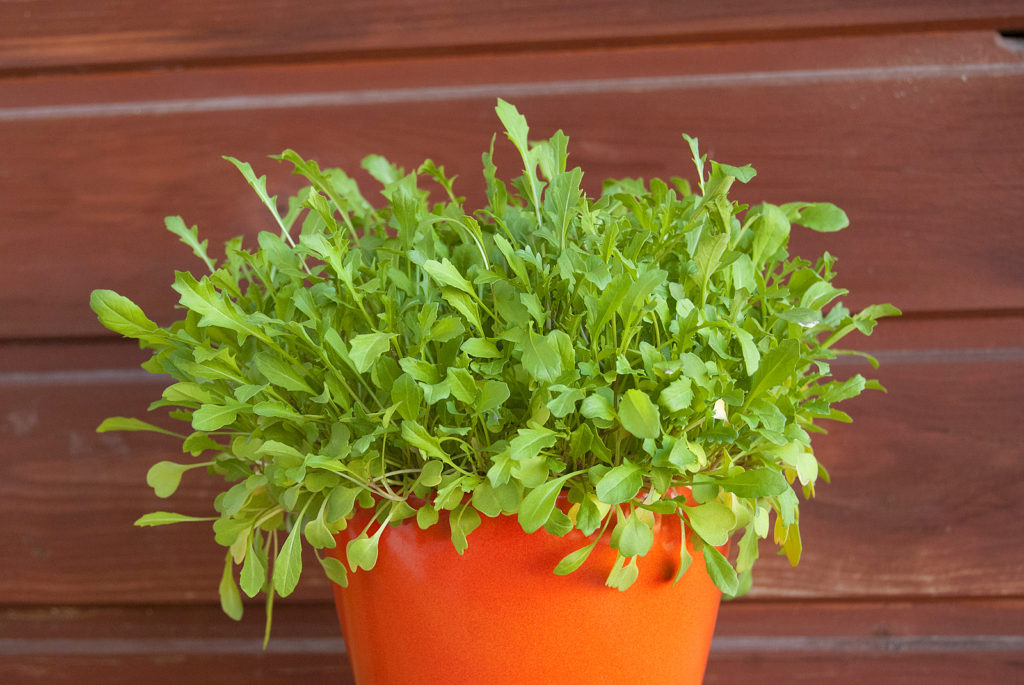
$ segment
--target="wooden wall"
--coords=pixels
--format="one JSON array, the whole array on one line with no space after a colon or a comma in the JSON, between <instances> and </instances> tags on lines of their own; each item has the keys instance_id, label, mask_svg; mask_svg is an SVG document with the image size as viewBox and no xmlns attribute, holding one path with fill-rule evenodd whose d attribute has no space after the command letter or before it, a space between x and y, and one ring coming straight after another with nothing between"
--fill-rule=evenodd
<instances>
[{"instance_id":1,"label":"wooden wall","mask_svg":"<svg viewBox=\"0 0 1024 685\"><path fill-rule=\"evenodd\" d=\"M222 557L204 528L136 529L130 522L159 504L143 482L147 467L176 448L147 435L94 433L102 417L140 414L161 387L137 369L139 350L106 334L87 307L90 289L110 287L135 299L163 323L172 317L171 269L194 267L190 253L163 230L162 216L180 213L214 242L266 228L268 217L221 154L247 159L284 195L294 182L268 155L291 147L324 163L356 170L362 155L377 151L408 167L429 156L459 174L462 194L482 195L479 155L498 126L492 107L497 96L516 102L539 137L564 127L591 191L607 176L687 175L690 167L679 132L697 135L715 160L753 164L760 173L742 196L754 201L831 200L847 210L853 226L834 236L799 234L798 251L839 255L840 283L854 291L850 305L892 301L907 313L861 343L884 362L878 375L889 390L850 402L855 424L835 427L817 448L834 479L804 511L805 559L795 571L776 558L762 559L751 596L723 607L706 682L978 684L1024 682L1024 472L1020 433L1024 378L1024 41L1009 35L1024 29L1021 0L783 1L771 3L674 1L440 2L433 0L178 3L0 1L0 682L9 683L223 683L352 682L325 583L311 573L301 592L277 607L275 640L261 653L261 608L253 606L240 627L220 614L215 595ZM175 497L175 510L203 514L209 494L198 486ZM498 157L499 169L519 169L507 148Z\"/></svg>"}]
</instances>

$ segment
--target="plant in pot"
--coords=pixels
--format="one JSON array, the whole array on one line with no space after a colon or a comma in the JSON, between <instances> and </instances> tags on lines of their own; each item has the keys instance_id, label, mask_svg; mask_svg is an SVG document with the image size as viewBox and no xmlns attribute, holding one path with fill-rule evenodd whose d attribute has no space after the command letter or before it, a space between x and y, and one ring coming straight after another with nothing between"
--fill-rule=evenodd
<instances>
[{"instance_id":1,"label":"plant in pot","mask_svg":"<svg viewBox=\"0 0 1024 685\"><path fill-rule=\"evenodd\" d=\"M807 497L827 474L811 450L818 419L849 420L832 405L877 384L858 375L839 381L829 375L836 343L850 332L870 333L878 317L899 313L887 304L852 313L836 301L847 292L832 285L835 259L827 253L813 262L787 255L792 225L828 232L847 226L845 213L828 203L743 206L727 198L731 185L753 179L754 169L708 162L688 136L698 182L624 179L605 182L598 198L581 190L583 171L569 167L566 135L530 143L526 119L500 99L496 111L526 170L508 185L498 177L491 150L483 154L487 203L469 210L443 168L428 160L410 174L376 155L365 158L363 168L382 185L383 206L366 201L352 178L287 151L277 156L308 182L283 211L249 165L230 158L271 214L273 230L259 233L255 250L231 239L219 264L179 217L166 224L204 262L206 274L175 273L183 318L161 328L131 301L109 290L95 290L90 301L102 324L153 351L143 368L174 379L151 408L185 424L180 432L132 418L109 418L98 430L153 430L178 436L192 461L161 461L146 477L160 498L174 494L184 471L201 468L225 482L208 519L158 511L139 518L138 526L212 520L216 541L227 548L220 592L223 609L234 619L242 614L242 597L266 593L268 628L273 598L291 594L302 571L302 548L312 549L333 585L353 668L359 683L700 682L721 594L737 597L748 589L760 539L771 537L794 565L800 557L798 491Z\"/></svg>"}]
</instances>

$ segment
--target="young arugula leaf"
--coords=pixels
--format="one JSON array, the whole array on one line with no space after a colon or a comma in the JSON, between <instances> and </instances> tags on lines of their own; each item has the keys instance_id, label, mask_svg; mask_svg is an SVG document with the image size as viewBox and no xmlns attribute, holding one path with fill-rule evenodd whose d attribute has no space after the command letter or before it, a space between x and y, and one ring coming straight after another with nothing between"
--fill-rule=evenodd
<instances>
[{"instance_id":1,"label":"young arugula leaf","mask_svg":"<svg viewBox=\"0 0 1024 685\"><path fill-rule=\"evenodd\" d=\"M135 418L127 417L109 417L102 422L96 429L96 433L102 433L110 431L146 431L159 433L184 439L183 435L140 420Z\"/></svg>"},{"instance_id":2,"label":"young arugula leaf","mask_svg":"<svg viewBox=\"0 0 1024 685\"><path fill-rule=\"evenodd\" d=\"M703 552L705 566L713 582L727 596L735 595L739 586L739 579L735 569L721 552L709 545L704 545Z\"/></svg>"},{"instance_id":3,"label":"young arugula leaf","mask_svg":"<svg viewBox=\"0 0 1024 685\"><path fill-rule=\"evenodd\" d=\"M661 421L659 409L643 391L635 389L629 389L624 393L617 410L619 420L624 428L636 437L643 439L655 439L661 436Z\"/></svg>"},{"instance_id":4,"label":"young arugula leaf","mask_svg":"<svg viewBox=\"0 0 1024 685\"><path fill-rule=\"evenodd\" d=\"M230 553L226 557L224 570L222 576L219 588L220 601L222 609L226 615L236 621L241 620L243 613L243 607L238 587L234 580L233 573L232 557Z\"/></svg>"},{"instance_id":5,"label":"young arugula leaf","mask_svg":"<svg viewBox=\"0 0 1024 685\"><path fill-rule=\"evenodd\" d=\"M143 311L130 300L110 290L94 290L90 297L90 306L96 314L101 324L109 329L128 337L138 339L143 342L161 342L165 336L165 332L157 327L155 323L146 317Z\"/></svg>"},{"instance_id":6,"label":"young arugula leaf","mask_svg":"<svg viewBox=\"0 0 1024 685\"><path fill-rule=\"evenodd\" d=\"M273 576L275 590L282 598L290 595L297 585L302 569L301 542L300 530L302 526L302 516L300 515L293 524L292 528L274 561Z\"/></svg>"},{"instance_id":7,"label":"young arugula leaf","mask_svg":"<svg viewBox=\"0 0 1024 685\"><path fill-rule=\"evenodd\" d=\"M134 526L145 527L165 525L184 522L198 522L215 521L218 517L198 517L185 515L169 512L152 512L142 516L134 522Z\"/></svg>"},{"instance_id":8,"label":"young arugula leaf","mask_svg":"<svg viewBox=\"0 0 1024 685\"><path fill-rule=\"evenodd\" d=\"M524 498L518 514L519 523L525 532L532 533L536 531L546 523L554 511L558 495L566 481L578 473L571 473L546 482L530 491Z\"/></svg>"},{"instance_id":9,"label":"young arugula leaf","mask_svg":"<svg viewBox=\"0 0 1024 685\"><path fill-rule=\"evenodd\" d=\"M636 496L643 484L643 473L641 467L635 463L627 460L622 464L612 468L605 473L597 484L595 494L600 501L606 504L613 505L625 502Z\"/></svg>"}]
</instances>

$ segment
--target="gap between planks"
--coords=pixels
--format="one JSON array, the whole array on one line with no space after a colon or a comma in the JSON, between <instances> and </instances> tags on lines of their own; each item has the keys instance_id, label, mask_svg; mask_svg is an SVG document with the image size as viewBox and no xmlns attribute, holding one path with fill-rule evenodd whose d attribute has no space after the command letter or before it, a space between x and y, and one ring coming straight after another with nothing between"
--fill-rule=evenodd
<instances>
[{"instance_id":1,"label":"gap between planks","mask_svg":"<svg viewBox=\"0 0 1024 685\"><path fill-rule=\"evenodd\" d=\"M0 638L0 656L59 655L127 655L190 654L220 655L269 653L274 654L338 654L346 652L344 641L340 638L273 638L265 651L259 640L239 638L45 638ZM916 635L865 637L839 636L814 637L806 636L726 636L713 638L711 649L712 654L745 653L864 653L917 654L979 652L1011 652L1024 651L1024 636L1014 635Z\"/></svg>"},{"instance_id":2,"label":"gap between planks","mask_svg":"<svg viewBox=\"0 0 1024 685\"><path fill-rule=\"evenodd\" d=\"M502 97L507 98L638 92L755 86L776 87L845 82L870 82L948 78L960 79L1002 77L1024 75L1024 62L1018 63L992 63L788 70L602 79L585 79L542 82L515 82L472 85L331 91L250 96L227 96L199 98L0 108L0 121L18 121L135 116L153 116L214 112L351 106L461 100Z\"/></svg>"}]
</instances>

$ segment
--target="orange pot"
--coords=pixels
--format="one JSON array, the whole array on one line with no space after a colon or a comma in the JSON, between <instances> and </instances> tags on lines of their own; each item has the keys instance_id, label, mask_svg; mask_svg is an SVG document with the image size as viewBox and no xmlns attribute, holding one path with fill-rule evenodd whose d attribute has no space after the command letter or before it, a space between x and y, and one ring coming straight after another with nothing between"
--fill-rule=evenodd
<instances>
[{"instance_id":1,"label":"orange pot","mask_svg":"<svg viewBox=\"0 0 1024 685\"><path fill-rule=\"evenodd\" d=\"M383 532L375 569L349 574L349 588L334 587L337 610L357 684L362 685L537 685L612 683L631 685L646 683L699 684L703 677L720 598L699 554L679 583L671 584L679 565L680 530L675 516L656 523L654 546L639 562L639 579L624 593L603 585L616 554L602 540L582 568L564 577L551 572L563 556L587 543L579 530L559 539L542 530L526 535L515 517L486 518L468 538L470 546L461 557L454 551L443 515L440 523L421 531L412 520ZM358 519L338 535L338 547L330 553L343 560L345 544L363 528Z\"/></svg>"}]
</instances>

